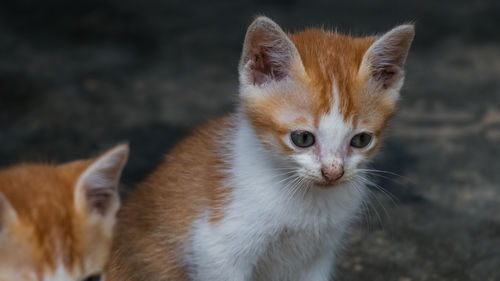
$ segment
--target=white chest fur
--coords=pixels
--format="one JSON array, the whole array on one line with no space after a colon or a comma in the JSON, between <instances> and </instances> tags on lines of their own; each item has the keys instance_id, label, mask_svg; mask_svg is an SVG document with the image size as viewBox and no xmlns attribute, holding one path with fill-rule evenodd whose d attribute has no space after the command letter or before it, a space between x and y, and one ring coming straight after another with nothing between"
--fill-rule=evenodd
<instances>
[{"instance_id":1,"label":"white chest fur","mask_svg":"<svg viewBox=\"0 0 500 281\"><path fill-rule=\"evenodd\" d=\"M192 225L191 243L187 250L186 259L193 280L234 281L265 280L282 281L305 280L328 280L333 273L335 258L342 246L342 239L352 221L359 212L359 206L365 195L364 189L359 189L359 183L343 185L328 189L312 187L306 193L299 189L293 194L290 190L292 184L280 177L269 154L262 148L251 128L245 121L241 121L236 132L234 146L230 156L231 166L229 183L234 189L224 210L225 218L212 225L206 216L201 217Z\"/></svg>"}]
</instances>

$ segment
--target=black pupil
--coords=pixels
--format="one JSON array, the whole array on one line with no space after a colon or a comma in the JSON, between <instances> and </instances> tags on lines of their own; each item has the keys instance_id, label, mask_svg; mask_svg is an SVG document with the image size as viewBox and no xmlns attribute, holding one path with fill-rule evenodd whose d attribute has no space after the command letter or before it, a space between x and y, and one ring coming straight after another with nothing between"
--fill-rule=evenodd
<instances>
[{"instance_id":1,"label":"black pupil","mask_svg":"<svg viewBox=\"0 0 500 281\"><path fill-rule=\"evenodd\" d=\"M310 132L304 131L294 131L296 132L292 132L291 137L292 141L296 146L301 147L308 147L313 145L315 140L314 141L314 137Z\"/></svg>"},{"instance_id":2,"label":"black pupil","mask_svg":"<svg viewBox=\"0 0 500 281\"><path fill-rule=\"evenodd\" d=\"M355 135L351 141L351 146L358 148L362 148L366 146L370 143L371 139L372 138L370 134L362 133L361 134Z\"/></svg>"},{"instance_id":3,"label":"black pupil","mask_svg":"<svg viewBox=\"0 0 500 281\"><path fill-rule=\"evenodd\" d=\"M97 275L93 275L88 277L83 280L84 281L99 281L101 280L101 276L96 274Z\"/></svg>"}]
</instances>

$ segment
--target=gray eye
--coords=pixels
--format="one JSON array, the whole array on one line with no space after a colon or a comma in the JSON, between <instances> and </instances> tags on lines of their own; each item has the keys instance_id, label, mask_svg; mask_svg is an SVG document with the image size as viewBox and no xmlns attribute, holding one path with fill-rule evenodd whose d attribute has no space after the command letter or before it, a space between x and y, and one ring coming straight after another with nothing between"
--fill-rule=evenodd
<instances>
[{"instance_id":1,"label":"gray eye","mask_svg":"<svg viewBox=\"0 0 500 281\"><path fill-rule=\"evenodd\" d=\"M294 144L299 147L304 148L312 146L315 142L315 138L313 134L307 131L293 131L291 134L291 139Z\"/></svg>"},{"instance_id":2,"label":"gray eye","mask_svg":"<svg viewBox=\"0 0 500 281\"><path fill-rule=\"evenodd\" d=\"M350 145L355 148L363 148L367 146L371 143L372 137L372 135L368 133L360 133L356 135L351 139Z\"/></svg>"}]
</instances>

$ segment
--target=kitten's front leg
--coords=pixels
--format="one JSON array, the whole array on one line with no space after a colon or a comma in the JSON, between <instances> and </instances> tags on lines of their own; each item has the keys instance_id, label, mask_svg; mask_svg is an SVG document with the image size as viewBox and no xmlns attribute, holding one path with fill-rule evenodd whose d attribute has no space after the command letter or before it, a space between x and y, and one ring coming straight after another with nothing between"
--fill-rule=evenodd
<instances>
[{"instance_id":1,"label":"kitten's front leg","mask_svg":"<svg viewBox=\"0 0 500 281\"><path fill-rule=\"evenodd\" d=\"M193 281L249 281L252 273L252 267L247 257L237 256L224 251L225 253L218 252L204 253L198 253L197 264L194 271L191 275Z\"/></svg>"},{"instance_id":2,"label":"kitten's front leg","mask_svg":"<svg viewBox=\"0 0 500 281\"><path fill-rule=\"evenodd\" d=\"M243 266L235 264L228 262L219 262L210 263L198 268L198 270L193 277L193 281L249 281L251 277L251 267L247 266Z\"/></svg>"},{"instance_id":3,"label":"kitten's front leg","mask_svg":"<svg viewBox=\"0 0 500 281\"><path fill-rule=\"evenodd\" d=\"M236 225L236 227L232 224L222 224L214 228L206 224L199 227L193 238L193 244L191 245L192 253L188 259L192 266L191 276L193 281L251 281L253 266L258 258L258 254L261 244L257 243L250 231L246 231L243 225Z\"/></svg>"}]
</instances>

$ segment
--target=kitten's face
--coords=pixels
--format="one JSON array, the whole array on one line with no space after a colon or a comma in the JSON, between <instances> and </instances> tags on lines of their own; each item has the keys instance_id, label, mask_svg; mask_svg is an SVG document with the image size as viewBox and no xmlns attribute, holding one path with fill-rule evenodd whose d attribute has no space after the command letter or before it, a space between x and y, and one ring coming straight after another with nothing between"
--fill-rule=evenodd
<instances>
[{"instance_id":1,"label":"kitten's face","mask_svg":"<svg viewBox=\"0 0 500 281\"><path fill-rule=\"evenodd\" d=\"M58 166L40 165L21 165L0 171L0 281L89 281L104 280L102 273L107 263L112 239L115 216L120 204L117 187L120 174L128 154L128 146L119 146L95 160L87 161L77 161Z\"/></svg>"},{"instance_id":2,"label":"kitten's face","mask_svg":"<svg viewBox=\"0 0 500 281\"><path fill-rule=\"evenodd\" d=\"M378 39L374 37L357 38L316 30L309 30L287 36L274 22L266 18L258 18L249 28L240 67L242 110L252 124L264 146L273 154L277 155L282 165L293 170L300 178L319 186L332 186L355 178L359 167L372 156L380 142L388 120L393 113L403 80L402 66L413 36L413 26L400 26Z\"/></svg>"}]
</instances>

